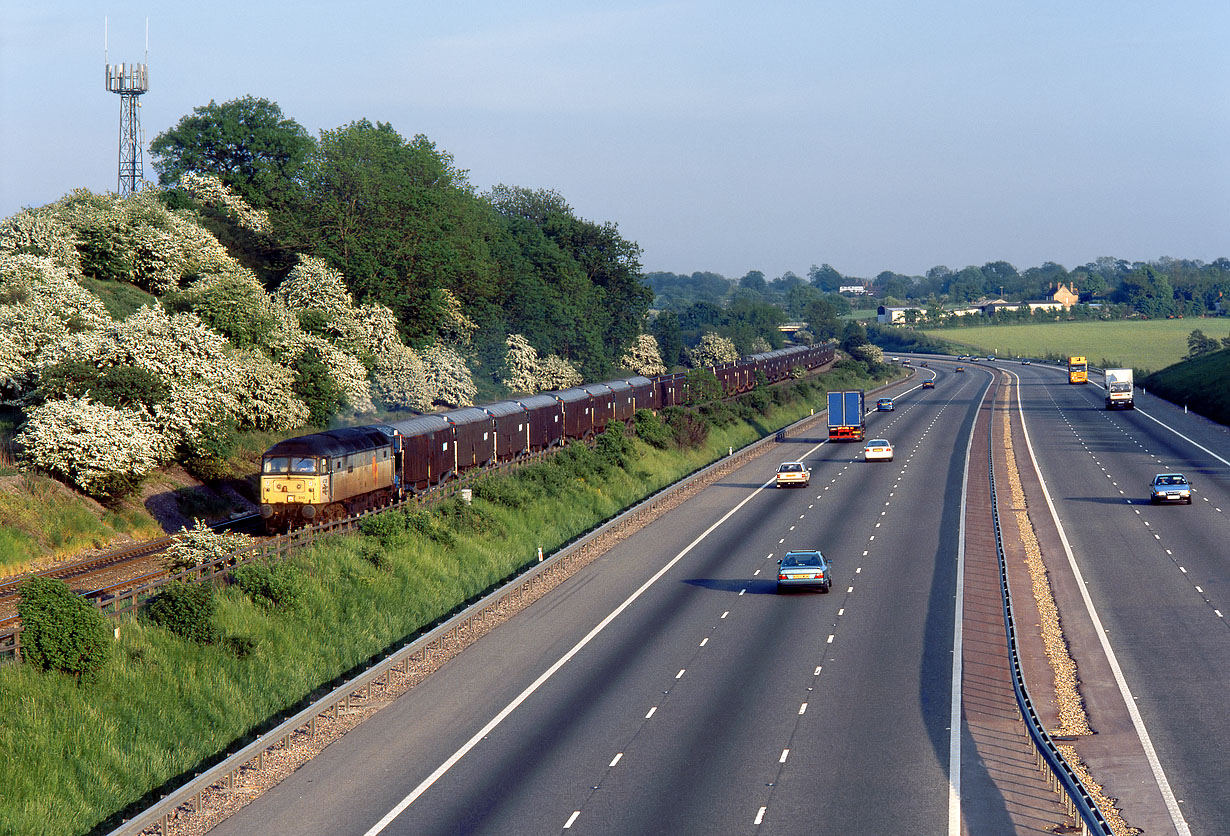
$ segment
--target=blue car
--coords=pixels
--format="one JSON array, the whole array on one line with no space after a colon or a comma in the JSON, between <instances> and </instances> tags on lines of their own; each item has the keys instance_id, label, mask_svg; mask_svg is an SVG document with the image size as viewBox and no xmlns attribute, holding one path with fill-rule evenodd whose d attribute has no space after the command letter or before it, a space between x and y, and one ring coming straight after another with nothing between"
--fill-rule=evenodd
<instances>
[{"instance_id":1,"label":"blue car","mask_svg":"<svg viewBox=\"0 0 1230 836\"><path fill-rule=\"evenodd\" d=\"M894 407L893 400L890 398L882 398L877 401L877 411L885 412L886 411L893 411Z\"/></svg>"}]
</instances>

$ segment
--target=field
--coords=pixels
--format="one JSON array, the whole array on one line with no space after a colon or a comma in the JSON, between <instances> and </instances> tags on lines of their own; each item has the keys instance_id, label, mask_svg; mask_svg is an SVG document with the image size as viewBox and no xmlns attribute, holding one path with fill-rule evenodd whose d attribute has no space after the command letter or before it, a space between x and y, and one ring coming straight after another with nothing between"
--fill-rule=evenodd
<instances>
[{"instance_id":1,"label":"field","mask_svg":"<svg viewBox=\"0 0 1230 836\"><path fill-rule=\"evenodd\" d=\"M1188 354L1187 338L1191 331L1199 329L1207 336L1219 339L1230 335L1230 318L1187 319L1167 320L1028 324L928 330L923 332L929 336L978 353L1007 357L1056 358L1069 355L1085 355L1092 366L1131 367L1141 372L1156 371L1180 361Z\"/></svg>"}]
</instances>

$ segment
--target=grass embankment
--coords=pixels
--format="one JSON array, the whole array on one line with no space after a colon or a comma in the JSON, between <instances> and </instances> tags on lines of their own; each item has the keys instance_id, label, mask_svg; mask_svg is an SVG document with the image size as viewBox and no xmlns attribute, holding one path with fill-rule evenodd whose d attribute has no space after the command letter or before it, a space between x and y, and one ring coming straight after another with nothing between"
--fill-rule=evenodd
<instances>
[{"instance_id":1,"label":"grass embankment","mask_svg":"<svg viewBox=\"0 0 1230 836\"><path fill-rule=\"evenodd\" d=\"M1223 424L1230 425L1230 349L1225 349L1175 364L1137 381L1137 385L1174 403L1187 406L1203 416Z\"/></svg>"},{"instance_id":2,"label":"grass embankment","mask_svg":"<svg viewBox=\"0 0 1230 836\"><path fill-rule=\"evenodd\" d=\"M1168 320L1128 320L1109 322L1066 322L922 330L925 335L984 355L989 354L1005 357L1059 358L1074 355L1086 356L1091 364L1102 367L1132 367L1142 375L1179 362L1188 354L1187 338L1191 331L1199 329L1207 336L1219 339L1230 334L1230 318L1188 319Z\"/></svg>"},{"instance_id":3,"label":"grass embankment","mask_svg":"<svg viewBox=\"0 0 1230 836\"><path fill-rule=\"evenodd\" d=\"M720 420L701 447L687 451L654 448L638 439L630 441L624 466L615 466L599 451L579 446L548 461L479 482L470 508L451 500L428 514L380 515L382 536L335 537L293 558L297 600L280 608L256 605L234 586L220 591L216 623L223 640L207 645L192 644L148 623L125 621L98 682L80 686L63 675L41 673L23 664L0 668L0 834L82 834L100 826L108 817L261 728L357 666L395 646L535 560L538 546L550 552L626 507L700 467L823 406L825 387L807 384L805 399L770 406L752 420ZM876 383L838 370L819 379L829 389L868 387Z\"/></svg>"}]
</instances>

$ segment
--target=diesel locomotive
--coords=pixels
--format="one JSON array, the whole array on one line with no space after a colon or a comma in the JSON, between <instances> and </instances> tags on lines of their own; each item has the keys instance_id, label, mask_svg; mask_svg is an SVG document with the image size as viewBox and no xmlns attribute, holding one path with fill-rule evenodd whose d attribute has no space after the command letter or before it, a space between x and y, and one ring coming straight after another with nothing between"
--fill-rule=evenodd
<instances>
[{"instance_id":1,"label":"diesel locomotive","mask_svg":"<svg viewBox=\"0 0 1230 836\"><path fill-rule=\"evenodd\" d=\"M470 470L509 461L575 440L587 440L604 431L609 421L629 421L637 409L656 409L688 403L686 374L678 373L652 377L637 376L532 395L490 404L421 415L382 424L337 429L283 440L264 453L260 481L260 511L269 532L280 532L299 525L337 520L431 488ZM837 344L832 343L785 348L710 367L727 398L755 388L758 371L770 382L784 381L795 367L810 371L833 361Z\"/></svg>"}]
</instances>

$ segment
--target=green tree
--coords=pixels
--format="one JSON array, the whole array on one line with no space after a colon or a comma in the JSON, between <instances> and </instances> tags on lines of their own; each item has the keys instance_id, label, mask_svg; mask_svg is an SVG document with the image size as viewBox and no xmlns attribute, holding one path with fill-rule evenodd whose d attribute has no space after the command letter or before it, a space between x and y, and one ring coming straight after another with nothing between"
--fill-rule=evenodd
<instances>
[{"instance_id":1,"label":"green tree","mask_svg":"<svg viewBox=\"0 0 1230 836\"><path fill-rule=\"evenodd\" d=\"M834 268L827 263L818 267L813 265L808 273L811 284L822 291L836 293L842 285L847 283L842 275Z\"/></svg>"},{"instance_id":2,"label":"green tree","mask_svg":"<svg viewBox=\"0 0 1230 836\"><path fill-rule=\"evenodd\" d=\"M173 185L187 172L212 173L257 209L283 204L290 199L295 187L295 180L314 143L305 129L294 120L285 117L277 104L266 99L245 96L219 105L212 100L208 105L195 108L192 114L182 117L176 126L158 135L150 145L150 153L161 185Z\"/></svg>"},{"instance_id":3,"label":"green tree","mask_svg":"<svg viewBox=\"0 0 1230 836\"><path fill-rule=\"evenodd\" d=\"M667 310L660 312L650 325L650 333L658 342L662 359L668 370L681 364L682 360L683 345L679 317L674 311Z\"/></svg>"},{"instance_id":4,"label":"green tree","mask_svg":"<svg viewBox=\"0 0 1230 836\"><path fill-rule=\"evenodd\" d=\"M1188 336L1187 341L1189 348L1188 357L1195 357L1217 351L1220 347L1219 342L1216 338L1208 337L1199 329L1194 329Z\"/></svg>"},{"instance_id":5,"label":"green tree","mask_svg":"<svg viewBox=\"0 0 1230 836\"><path fill-rule=\"evenodd\" d=\"M83 681L91 681L105 663L108 647L108 626L104 617L84 599L73 593L63 581L36 576L22 583L17 613L22 622L21 647L23 659L37 669L62 672Z\"/></svg>"}]
</instances>

